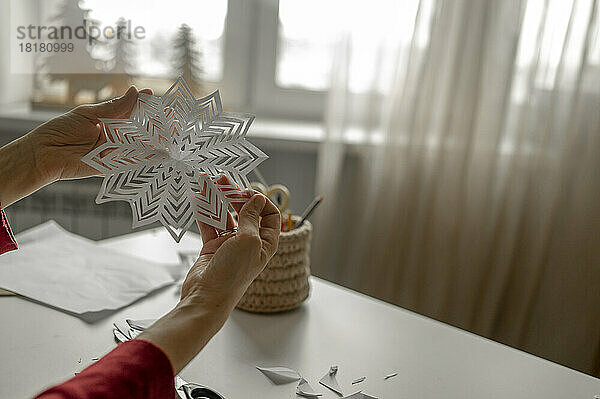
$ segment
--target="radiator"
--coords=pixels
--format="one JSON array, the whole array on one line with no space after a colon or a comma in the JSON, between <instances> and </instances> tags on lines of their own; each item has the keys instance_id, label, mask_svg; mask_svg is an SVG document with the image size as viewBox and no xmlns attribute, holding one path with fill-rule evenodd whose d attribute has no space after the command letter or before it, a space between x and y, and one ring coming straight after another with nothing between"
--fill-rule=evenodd
<instances>
[{"instance_id":1,"label":"radiator","mask_svg":"<svg viewBox=\"0 0 600 399\"><path fill-rule=\"evenodd\" d=\"M82 180L62 181L54 183L19 201L6 208L5 211L15 234L46 221L52 219L71 232L96 240L107 238L132 232L132 216L129 204L122 201L117 201L100 204L95 204L95 199L102 181L99 177ZM150 225L145 228L155 227L158 225Z\"/></svg>"}]
</instances>

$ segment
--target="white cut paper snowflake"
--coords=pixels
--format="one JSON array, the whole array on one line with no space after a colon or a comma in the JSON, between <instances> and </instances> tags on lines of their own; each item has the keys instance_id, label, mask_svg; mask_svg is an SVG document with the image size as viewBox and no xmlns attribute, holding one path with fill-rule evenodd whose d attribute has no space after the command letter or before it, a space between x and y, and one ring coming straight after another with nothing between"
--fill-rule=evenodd
<instances>
[{"instance_id":1,"label":"white cut paper snowflake","mask_svg":"<svg viewBox=\"0 0 600 399\"><path fill-rule=\"evenodd\" d=\"M81 160L105 175L96 203L118 200L129 201L133 212L133 228L157 222L162 223L178 243L193 221L203 222L220 229L226 228L228 206L233 202L244 202L249 196L243 189L251 187L246 175L268 157L244 138L255 116L248 114L223 112L219 91L196 100L182 77L178 79L162 97L140 93L135 107L128 119L101 119L107 141L84 156Z\"/></svg>"}]
</instances>

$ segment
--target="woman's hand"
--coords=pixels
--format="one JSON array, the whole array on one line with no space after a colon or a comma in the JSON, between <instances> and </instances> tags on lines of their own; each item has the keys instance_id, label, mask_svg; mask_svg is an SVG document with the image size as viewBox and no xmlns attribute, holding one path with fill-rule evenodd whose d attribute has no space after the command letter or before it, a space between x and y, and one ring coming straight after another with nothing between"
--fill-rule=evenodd
<instances>
[{"instance_id":1,"label":"woman's hand","mask_svg":"<svg viewBox=\"0 0 600 399\"><path fill-rule=\"evenodd\" d=\"M220 329L252 281L258 276L277 249L280 230L280 213L273 203L261 194L255 194L238 210L239 224L237 232L219 236L214 228L205 224L199 224L204 244L200 257L188 273L183 285L181 300L175 308L156 322L137 338L152 342L164 351L170 360L176 375L197 354ZM233 218L229 215L228 229L234 226Z\"/></svg>"},{"instance_id":2,"label":"woman's hand","mask_svg":"<svg viewBox=\"0 0 600 399\"><path fill-rule=\"evenodd\" d=\"M182 286L181 300L213 308L221 308L228 315L240 299L250 284L262 271L277 249L280 230L280 213L276 206L264 196L260 194L255 194L239 210L236 206L239 218L239 223L237 232L219 236L215 228L205 224L199 224L204 245L199 258L189 272ZM233 220L229 214L228 228L233 227Z\"/></svg>"},{"instance_id":3,"label":"woman's hand","mask_svg":"<svg viewBox=\"0 0 600 399\"><path fill-rule=\"evenodd\" d=\"M28 134L37 148L37 164L46 181L51 182L56 180L65 179L81 178L99 175L98 171L81 161L81 158L93 149L107 141L100 125L100 118L112 118L121 119L129 117L136 103L139 93L153 94L150 89L144 89L139 92L133 85L123 96L98 104L81 105L64 114L41 125Z\"/></svg>"},{"instance_id":4,"label":"woman's hand","mask_svg":"<svg viewBox=\"0 0 600 399\"><path fill-rule=\"evenodd\" d=\"M139 93L133 85L123 96L98 104L82 105L39 126L24 136L8 144L0 149L0 203L5 207L46 185L61 179L80 178L99 175L98 171L82 162L81 158L90 151L106 141L105 137L99 122L99 118L127 118L131 114ZM145 89L139 92L152 94L151 89Z\"/></svg>"}]
</instances>

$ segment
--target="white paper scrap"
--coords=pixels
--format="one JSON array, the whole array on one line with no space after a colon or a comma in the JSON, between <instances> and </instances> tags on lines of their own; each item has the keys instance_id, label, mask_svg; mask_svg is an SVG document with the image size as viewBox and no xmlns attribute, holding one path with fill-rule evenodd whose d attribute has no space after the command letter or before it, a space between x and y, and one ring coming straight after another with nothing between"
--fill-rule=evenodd
<instances>
[{"instance_id":1,"label":"white paper scrap","mask_svg":"<svg viewBox=\"0 0 600 399\"><path fill-rule=\"evenodd\" d=\"M114 327L119 330L119 332L123 335L128 339L132 339L131 335L130 334L130 329L131 329L127 323L123 321L117 321L113 323Z\"/></svg>"},{"instance_id":2,"label":"white paper scrap","mask_svg":"<svg viewBox=\"0 0 600 399\"><path fill-rule=\"evenodd\" d=\"M308 381L303 378L301 378L298 385L296 390L296 394L304 397L311 398L315 398L323 395L321 394L316 392L308 382Z\"/></svg>"},{"instance_id":3,"label":"white paper scrap","mask_svg":"<svg viewBox=\"0 0 600 399\"><path fill-rule=\"evenodd\" d=\"M364 376L362 377L360 377L352 381L353 386L355 384L356 384L364 382L366 379L366 377Z\"/></svg>"},{"instance_id":4,"label":"white paper scrap","mask_svg":"<svg viewBox=\"0 0 600 399\"><path fill-rule=\"evenodd\" d=\"M46 239L57 233L62 233L67 231L61 226L53 220L51 220L46 222L30 228L16 235L16 237L19 247L20 247L26 244ZM89 240L87 241L94 242Z\"/></svg>"},{"instance_id":5,"label":"white paper scrap","mask_svg":"<svg viewBox=\"0 0 600 399\"><path fill-rule=\"evenodd\" d=\"M336 393L340 396L344 396L343 395L342 391L337 381L336 376L338 370L338 366L331 366L329 371L320 379L319 383L324 386L328 388Z\"/></svg>"},{"instance_id":6,"label":"white paper scrap","mask_svg":"<svg viewBox=\"0 0 600 399\"><path fill-rule=\"evenodd\" d=\"M127 305L157 289L173 283L180 265L170 265L153 262L97 245L95 242L68 232L52 220L30 231L24 233L25 240L20 240L21 235L17 236L20 249L0 255L0 287L56 308L62 309L79 315L84 313L118 309Z\"/></svg>"},{"instance_id":7,"label":"white paper scrap","mask_svg":"<svg viewBox=\"0 0 600 399\"><path fill-rule=\"evenodd\" d=\"M175 375L175 384L176 392L178 396L179 399L187 399L185 392L183 388L183 387L186 383L182 378L177 375L176 377Z\"/></svg>"},{"instance_id":8,"label":"white paper scrap","mask_svg":"<svg viewBox=\"0 0 600 399\"><path fill-rule=\"evenodd\" d=\"M148 319L138 320L126 319L126 321L130 327L136 330L140 331L144 331L152 325L156 320L157 319Z\"/></svg>"},{"instance_id":9,"label":"white paper scrap","mask_svg":"<svg viewBox=\"0 0 600 399\"><path fill-rule=\"evenodd\" d=\"M130 339L123 334L122 335L121 331L116 328L113 329L113 334L115 338L118 342L125 342L129 340Z\"/></svg>"},{"instance_id":10,"label":"white paper scrap","mask_svg":"<svg viewBox=\"0 0 600 399\"><path fill-rule=\"evenodd\" d=\"M131 328L129 330L129 335L131 339L135 339L138 335L142 333L142 331Z\"/></svg>"},{"instance_id":11,"label":"white paper scrap","mask_svg":"<svg viewBox=\"0 0 600 399\"><path fill-rule=\"evenodd\" d=\"M260 371L275 384L278 385L284 384L300 380L302 378L298 372L294 370L284 367L271 367L265 368L257 366L255 367Z\"/></svg>"},{"instance_id":12,"label":"white paper scrap","mask_svg":"<svg viewBox=\"0 0 600 399\"><path fill-rule=\"evenodd\" d=\"M356 392L347 396L345 396L341 399L378 399L377 397L361 392L363 391L359 391L357 392Z\"/></svg>"},{"instance_id":13,"label":"white paper scrap","mask_svg":"<svg viewBox=\"0 0 600 399\"><path fill-rule=\"evenodd\" d=\"M384 377L384 380L386 380L394 377L398 375L398 373L396 372L389 374Z\"/></svg>"}]
</instances>

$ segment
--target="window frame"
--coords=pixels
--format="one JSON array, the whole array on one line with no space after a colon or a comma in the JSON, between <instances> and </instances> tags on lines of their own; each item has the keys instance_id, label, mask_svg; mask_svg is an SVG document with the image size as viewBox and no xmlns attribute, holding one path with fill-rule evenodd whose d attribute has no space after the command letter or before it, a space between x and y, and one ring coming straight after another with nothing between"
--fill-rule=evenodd
<instances>
[{"instance_id":1,"label":"window frame","mask_svg":"<svg viewBox=\"0 0 600 399\"><path fill-rule=\"evenodd\" d=\"M256 13L256 30L252 36L255 42L255 56L253 72L250 81L252 82L250 95L252 110L260 115L277 118L303 120L321 120L326 103L326 92L301 89L284 88L277 86L275 81L276 73L277 53L279 34L279 0L252 0ZM236 3L241 0L230 0L230 3Z\"/></svg>"},{"instance_id":2,"label":"window frame","mask_svg":"<svg viewBox=\"0 0 600 399\"><path fill-rule=\"evenodd\" d=\"M249 106L250 74L247 67L252 57L252 39L249 33L252 27L252 19L247 17L252 14L252 1L234 0L228 0L223 43L223 68L221 82L208 82L207 86L219 89L227 107L238 110L242 110Z\"/></svg>"}]
</instances>

